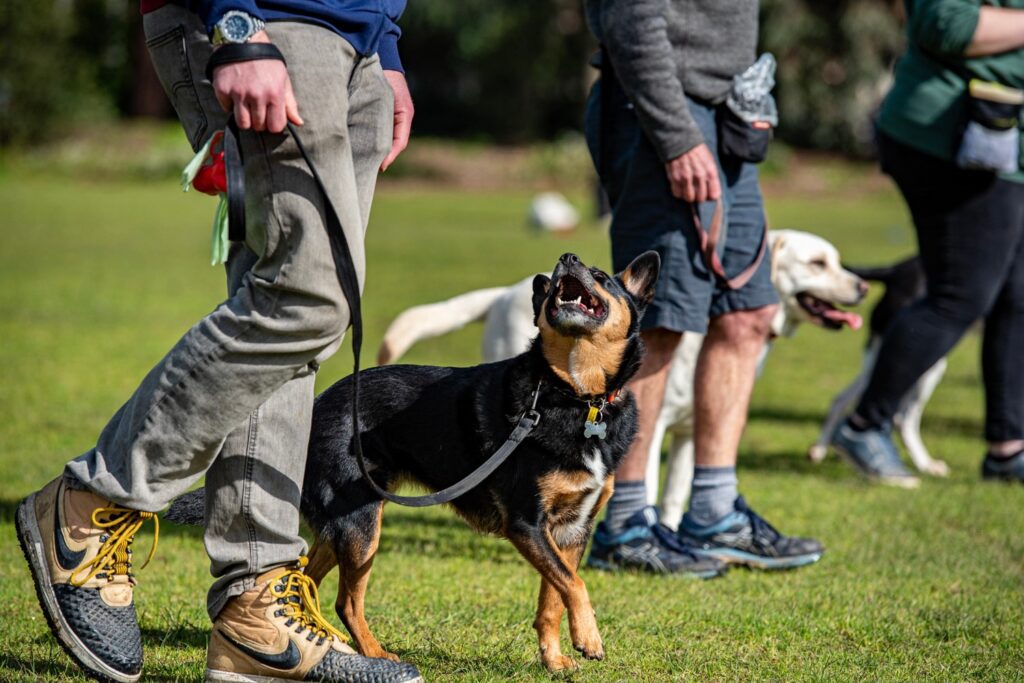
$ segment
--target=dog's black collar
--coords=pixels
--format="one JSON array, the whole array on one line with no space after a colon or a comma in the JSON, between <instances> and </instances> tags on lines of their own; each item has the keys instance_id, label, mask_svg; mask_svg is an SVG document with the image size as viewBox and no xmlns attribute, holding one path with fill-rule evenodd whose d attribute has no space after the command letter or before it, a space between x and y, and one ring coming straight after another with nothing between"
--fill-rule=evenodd
<instances>
[{"instance_id":1,"label":"dog's black collar","mask_svg":"<svg viewBox=\"0 0 1024 683\"><path fill-rule=\"evenodd\" d=\"M598 395L584 395L582 396L559 385L560 384L566 384L560 380L557 382L551 382L551 387L558 393L565 397L592 407L596 405L602 408L606 405L613 403L624 388L620 387L606 394Z\"/></svg>"}]
</instances>

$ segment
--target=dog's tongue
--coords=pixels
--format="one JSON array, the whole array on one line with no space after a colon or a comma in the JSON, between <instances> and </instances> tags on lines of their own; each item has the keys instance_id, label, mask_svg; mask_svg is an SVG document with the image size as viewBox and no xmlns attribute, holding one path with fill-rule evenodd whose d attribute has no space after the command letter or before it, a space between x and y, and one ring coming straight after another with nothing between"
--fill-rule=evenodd
<instances>
[{"instance_id":1,"label":"dog's tongue","mask_svg":"<svg viewBox=\"0 0 1024 683\"><path fill-rule=\"evenodd\" d=\"M861 316L852 312L833 308L825 311L822 314L823 317L838 323L848 325L852 330L859 330L863 323Z\"/></svg>"}]
</instances>

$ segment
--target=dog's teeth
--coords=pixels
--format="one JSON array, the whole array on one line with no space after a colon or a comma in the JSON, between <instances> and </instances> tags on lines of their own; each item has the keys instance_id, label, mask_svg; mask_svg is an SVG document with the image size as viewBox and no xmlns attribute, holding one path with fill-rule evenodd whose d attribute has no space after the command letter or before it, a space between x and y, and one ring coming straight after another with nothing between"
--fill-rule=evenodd
<instances>
[{"instance_id":1,"label":"dog's teeth","mask_svg":"<svg viewBox=\"0 0 1024 683\"><path fill-rule=\"evenodd\" d=\"M579 304L581 301L581 297L579 296L573 300L568 303L576 304Z\"/></svg>"},{"instance_id":2,"label":"dog's teeth","mask_svg":"<svg viewBox=\"0 0 1024 683\"><path fill-rule=\"evenodd\" d=\"M565 303L561 298L556 296L556 305L561 306Z\"/></svg>"}]
</instances>

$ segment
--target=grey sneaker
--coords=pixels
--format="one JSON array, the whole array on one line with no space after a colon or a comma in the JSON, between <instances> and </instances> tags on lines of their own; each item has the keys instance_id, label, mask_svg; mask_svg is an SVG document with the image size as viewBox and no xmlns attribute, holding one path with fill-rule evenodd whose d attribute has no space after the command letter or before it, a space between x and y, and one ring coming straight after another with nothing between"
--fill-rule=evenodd
<instances>
[{"instance_id":1,"label":"grey sneaker","mask_svg":"<svg viewBox=\"0 0 1024 683\"><path fill-rule=\"evenodd\" d=\"M997 458L988 453L982 462L982 478L986 480L999 480L1024 483L1024 450L1006 458Z\"/></svg>"},{"instance_id":2,"label":"grey sneaker","mask_svg":"<svg viewBox=\"0 0 1024 683\"><path fill-rule=\"evenodd\" d=\"M669 528L660 523L656 508L648 506L632 514L618 534L612 534L604 522L600 523L594 533L587 566L608 571L633 570L691 578L709 579L721 576L728 568L724 561L699 555L691 548L684 545Z\"/></svg>"},{"instance_id":3,"label":"grey sneaker","mask_svg":"<svg viewBox=\"0 0 1024 683\"><path fill-rule=\"evenodd\" d=\"M832 445L835 450L871 480L888 485L904 488L917 488L921 482L903 463L888 430L874 428L858 431L853 429L846 420L836 431L832 438Z\"/></svg>"},{"instance_id":4,"label":"grey sneaker","mask_svg":"<svg viewBox=\"0 0 1024 683\"><path fill-rule=\"evenodd\" d=\"M812 538L786 536L750 508L740 495L734 503L734 510L717 522L707 526L701 526L695 523L689 513L685 514L679 527L678 534L681 541L699 555L758 569L791 569L818 562L825 550L820 542Z\"/></svg>"}]
</instances>

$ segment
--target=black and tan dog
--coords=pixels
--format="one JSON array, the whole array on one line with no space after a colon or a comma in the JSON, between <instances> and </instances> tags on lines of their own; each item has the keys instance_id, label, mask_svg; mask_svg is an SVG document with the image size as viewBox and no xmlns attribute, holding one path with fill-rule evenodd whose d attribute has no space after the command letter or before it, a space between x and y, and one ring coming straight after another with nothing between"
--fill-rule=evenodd
<instances>
[{"instance_id":1,"label":"black and tan dog","mask_svg":"<svg viewBox=\"0 0 1024 683\"><path fill-rule=\"evenodd\" d=\"M600 659L605 654L588 593L576 571L597 514L612 492L614 472L637 431L633 396L622 389L639 367L642 352L637 323L652 297L660 265L656 252L646 252L615 277L584 265L574 254L563 254L550 278L539 274L534 281L534 308L539 334L529 351L508 360L471 367L391 366L370 369L361 375L360 414L362 447L372 478L387 490L412 481L436 492L461 480L498 449L535 400L541 421L507 461L479 485L450 504L473 529L506 537L542 576L536 621L542 662L550 671L574 667L574 661L560 652L559 635L563 611L567 609L572 646L587 658ZM363 655L396 658L382 648L365 621L364 599L381 529L383 499L368 485L352 452L351 379L346 377L325 391L316 401L301 509L316 537L307 571L318 583L337 565L342 576L335 608Z\"/></svg>"}]
</instances>

